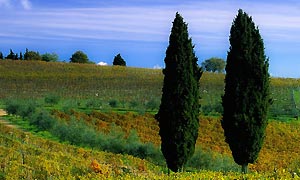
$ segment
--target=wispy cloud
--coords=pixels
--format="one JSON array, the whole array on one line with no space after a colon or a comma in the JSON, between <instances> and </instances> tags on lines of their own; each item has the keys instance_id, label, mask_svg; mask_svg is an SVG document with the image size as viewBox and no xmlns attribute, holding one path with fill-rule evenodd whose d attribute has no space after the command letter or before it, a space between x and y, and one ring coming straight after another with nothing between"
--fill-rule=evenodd
<instances>
[{"instance_id":1,"label":"wispy cloud","mask_svg":"<svg viewBox=\"0 0 300 180\"><path fill-rule=\"evenodd\" d=\"M18 7L16 8L21 8L25 10L31 10L32 8L32 4L30 0L0 0L0 9L1 7L3 8L11 10L13 8Z\"/></svg>"},{"instance_id":2,"label":"wispy cloud","mask_svg":"<svg viewBox=\"0 0 300 180\"><path fill-rule=\"evenodd\" d=\"M257 1L252 2L230 0L198 1L185 1L184 3L177 1L173 3L169 0L163 2L156 0L152 3L142 3L146 1L130 0L127 2L139 2L137 3L129 3L122 2L122 6L112 4L105 6L103 1L90 1L93 6L87 5L87 1L80 0L76 0L77 6L72 6L73 1L70 0L66 1L62 0L53 2L54 4L66 2L64 6L49 5L52 1L42 1L48 5L43 7L43 3L39 2L40 6L33 11L11 11L1 14L0 24L5 28L1 28L0 40L4 38L10 39L57 41L62 42L71 41L90 42L92 41L97 42L109 40L118 41L136 41L148 43L167 43L175 13L177 11L182 14L189 27L189 33L200 53L206 53L208 57L213 53L226 54L229 44L228 40L230 28L233 20L236 15L239 8L245 10L248 14L252 16L254 21L259 28L269 54L267 55L272 57L272 52L286 51L284 47L289 47L295 49L300 48L300 4L292 0L271 2L267 0ZM0 7L14 7L16 4L21 8L28 10L32 9L32 4L30 0L0 0ZM299 51L293 50L296 53L300 56ZM39 6L35 3L35 7Z\"/></svg>"},{"instance_id":3,"label":"wispy cloud","mask_svg":"<svg viewBox=\"0 0 300 180\"><path fill-rule=\"evenodd\" d=\"M21 4L24 9L27 10L31 10L32 7L32 3L28 0L21 0Z\"/></svg>"}]
</instances>

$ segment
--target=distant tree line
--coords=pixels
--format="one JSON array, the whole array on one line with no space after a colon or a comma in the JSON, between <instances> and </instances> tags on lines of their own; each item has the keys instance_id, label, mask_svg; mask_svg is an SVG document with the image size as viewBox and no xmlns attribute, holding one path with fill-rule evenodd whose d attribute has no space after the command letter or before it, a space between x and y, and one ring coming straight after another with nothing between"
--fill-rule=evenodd
<instances>
[{"instance_id":1,"label":"distant tree line","mask_svg":"<svg viewBox=\"0 0 300 180\"><path fill-rule=\"evenodd\" d=\"M0 52L0 60L5 60L3 59L12 60L34 60L38 61L55 62L59 61L59 56L55 53L46 53L41 55L38 51L30 51L26 48L24 55L22 52L16 53L11 49L10 50L9 54L6 56L5 57L1 51ZM95 63L91 61L90 61L87 55L82 51L76 51L70 58L70 63ZM113 61L113 65L126 66L126 61L122 58L120 54L118 54L114 57Z\"/></svg>"},{"instance_id":2,"label":"distant tree line","mask_svg":"<svg viewBox=\"0 0 300 180\"><path fill-rule=\"evenodd\" d=\"M9 54L6 56L5 57L1 51L0 54L0 59L3 60L5 59L10 60L35 60L39 61L54 62L58 61L59 59L58 55L55 53L46 53L41 55L38 51L30 51L26 48L24 55L22 52L16 53L11 49L10 50Z\"/></svg>"}]
</instances>

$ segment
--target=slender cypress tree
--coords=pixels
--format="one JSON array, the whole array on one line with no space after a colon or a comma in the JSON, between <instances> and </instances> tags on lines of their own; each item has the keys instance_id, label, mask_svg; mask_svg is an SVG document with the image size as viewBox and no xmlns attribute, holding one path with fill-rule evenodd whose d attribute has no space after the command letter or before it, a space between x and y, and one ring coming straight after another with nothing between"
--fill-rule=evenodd
<instances>
[{"instance_id":1,"label":"slender cypress tree","mask_svg":"<svg viewBox=\"0 0 300 180\"><path fill-rule=\"evenodd\" d=\"M164 60L166 65L163 71L164 77L164 82L162 90L162 96L160 108L158 114L156 114L156 119L158 120L160 129L159 133L162 141L161 148L163 154L166 160L168 168L175 172L182 170L187 161L194 154L196 140L198 136L199 120L198 118L200 105L199 102L199 80L202 74L202 71L197 64L197 58L194 52L191 38L189 38L187 25L183 20L180 14L176 13L176 16L174 20L169 41L169 45L166 51L166 56Z\"/></svg>"},{"instance_id":2,"label":"slender cypress tree","mask_svg":"<svg viewBox=\"0 0 300 180\"><path fill-rule=\"evenodd\" d=\"M242 171L247 174L248 164L255 162L262 147L265 135L265 131L267 124L267 113L271 101L269 93L269 75L268 70L269 64L264 52L264 44L259 32L251 18L244 12L240 9L237 16L233 22L230 33L230 43L231 45L227 57L225 84L225 93L222 99L223 108L224 108L222 123L226 140L230 147L234 159L236 163L242 166Z\"/></svg>"}]
</instances>

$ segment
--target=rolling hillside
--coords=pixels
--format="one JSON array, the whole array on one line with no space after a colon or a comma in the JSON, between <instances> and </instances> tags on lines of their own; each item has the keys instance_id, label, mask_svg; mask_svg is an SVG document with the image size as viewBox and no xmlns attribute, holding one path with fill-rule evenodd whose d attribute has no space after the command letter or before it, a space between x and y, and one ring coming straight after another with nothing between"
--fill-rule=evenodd
<instances>
[{"instance_id":1,"label":"rolling hillside","mask_svg":"<svg viewBox=\"0 0 300 180\"><path fill-rule=\"evenodd\" d=\"M97 101L98 108L114 101L115 107L129 109L141 109L154 111L158 108L160 101L163 76L161 70L124 67L106 67L87 64L51 63L32 61L9 61L0 61L0 98L4 99L12 97L15 99L33 99L42 98L49 95L55 95L78 104L82 105L82 101ZM270 110L270 116L273 118L281 119L298 117L300 104L299 98L300 90L300 80L287 78L271 78L271 89L273 100L273 104ZM201 94L202 114L207 115L215 115L219 116L222 111L221 100L224 87L224 74L204 73L200 81Z\"/></svg>"},{"instance_id":2,"label":"rolling hillside","mask_svg":"<svg viewBox=\"0 0 300 180\"><path fill-rule=\"evenodd\" d=\"M202 110L200 120L199 136L197 142L197 152L194 157L195 161L189 165L190 171L196 171L167 175L165 166L148 157L142 158L108 152L110 149L97 148L101 142L91 139L95 146L88 146L65 139L53 138L57 141L49 140L49 136L57 126L47 129L25 128L24 124L32 122L32 118L37 116L6 116L1 118L20 125L20 129L0 122L0 179L160 179L286 179L297 178L300 173L300 154L298 146L300 139L300 128L298 120L300 92L300 79L271 78L273 102L270 112L270 122L267 129L265 143L256 164L250 166L252 173L245 175L230 171L235 171L229 147L224 141L223 130L220 124L221 101L224 85L224 74L204 73L200 82L201 86L201 98ZM78 122L79 126L85 126L90 129L84 132L111 134L123 138L114 132L112 127L120 128L126 139L130 137L133 130L141 141L140 147L152 147L145 144L153 143L157 149L160 145L160 138L158 134L158 126L153 115L159 106L163 76L160 70L123 67L105 67L88 64L75 64L20 61L0 61L0 107L4 107L8 99L21 104L36 107L38 114L43 109L51 113L51 117L62 125L71 126ZM95 137L95 134L85 134L86 137ZM114 139L103 139L108 142ZM134 143L136 137L132 136ZM55 132L51 137L55 136Z\"/></svg>"}]
</instances>

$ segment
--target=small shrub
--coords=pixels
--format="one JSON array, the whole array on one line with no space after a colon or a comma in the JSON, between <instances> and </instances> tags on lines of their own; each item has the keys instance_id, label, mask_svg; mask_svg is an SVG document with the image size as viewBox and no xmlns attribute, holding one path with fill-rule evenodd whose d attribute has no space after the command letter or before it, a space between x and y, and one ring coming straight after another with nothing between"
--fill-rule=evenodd
<instances>
[{"instance_id":1,"label":"small shrub","mask_svg":"<svg viewBox=\"0 0 300 180\"><path fill-rule=\"evenodd\" d=\"M129 104L129 108L133 109L137 107L138 106L138 102L133 100L134 101L130 101Z\"/></svg>"},{"instance_id":2,"label":"small shrub","mask_svg":"<svg viewBox=\"0 0 300 180\"><path fill-rule=\"evenodd\" d=\"M29 119L29 123L38 127L38 129L43 131L45 130L49 130L53 127L55 123L55 119L49 114L50 113L44 110L41 110L41 111L34 113Z\"/></svg>"},{"instance_id":3,"label":"small shrub","mask_svg":"<svg viewBox=\"0 0 300 180\"><path fill-rule=\"evenodd\" d=\"M87 109L88 108L101 108L99 107L103 104L98 100L92 99L88 99L90 100L87 100L85 105Z\"/></svg>"},{"instance_id":4,"label":"small shrub","mask_svg":"<svg viewBox=\"0 0 300 180\"><path fill-rule=\"evenodd\" d=\"M118 101L113 99L114 100L110 100L109 103L109 104L112 108L116 108L118 105Z\"/></svg>"},{"instance_id":5,"label":"small shrub","mask_svg":"<svg viewBox=\"0 0 300 180\"><path fill-rule=\"evenodd\" d=\"M197 148L193 156L188 162L186 166L187 167L198 170L202 169L216 171L226 171L224 172L231 171L239 171L239 167L234 163L233 159L228 156L214 153L210 151L204 151L200 148Z\"/></svg>"},{"instance_id":6,"label":"small shrub","mask_svg":"<svg viewBox=\"0 0 300 180\"><path fill-rule=\"evenodd\" d=\"M47 96L46 94L45 100L44 98L45 103L52 105L54 105L58 104L58 103L60 99L60 97L54 94L48 94Z\"/></svg>"},{"instance_id":7,"label":"small shrub","mask_svg":"<svg viewBox=\"0 0 300 180\"><path fill-rule=\"evenodd\" d=\"M158 109L159 105L159 102L153 99L152 99L146 103L146 109L154 111L152 110L157 109Z\"/></svg>"},{"instance_id":8,"label":"small shrub","mask_svg":"<svg viewBox=\"0 0 300 180\"><path fill-rule=\"evenodd\" d=\"M18 101L14 100L7 100L5 103L6 107L5 105L5 110L8 114L13 115L17 115L17 112L19 112L21 107L20 103Z\"/></svg>"},{"instance_id":9,"label":"small shrub","mask_svg":"<svg viewBox=\"0 0 300 180\"><path fill-rule=\"evenodd\" d=\"M35 113L36 112L37 104L35 102L31 101L28 102L20 105L20 107L17 113L19 115L23 118L28 117Z\"/></svg>"}]
</instances>

